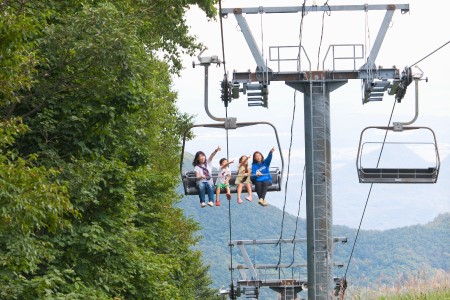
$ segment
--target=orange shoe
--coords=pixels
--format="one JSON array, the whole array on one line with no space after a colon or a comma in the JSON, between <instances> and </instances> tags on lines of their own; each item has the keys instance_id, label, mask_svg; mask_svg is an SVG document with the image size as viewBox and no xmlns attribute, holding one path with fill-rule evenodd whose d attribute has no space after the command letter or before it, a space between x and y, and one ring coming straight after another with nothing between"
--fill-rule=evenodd
<instances>
[{"instance_id":1,"label":"orange shoe","mask_svg":"<svg viewBox=\"0 0 450 300\"><path fill-rule=\"evenodd\" d=\"M218 199L215 203L216 206L220 206L220 201Z\"/></svg>"}]
</instances>

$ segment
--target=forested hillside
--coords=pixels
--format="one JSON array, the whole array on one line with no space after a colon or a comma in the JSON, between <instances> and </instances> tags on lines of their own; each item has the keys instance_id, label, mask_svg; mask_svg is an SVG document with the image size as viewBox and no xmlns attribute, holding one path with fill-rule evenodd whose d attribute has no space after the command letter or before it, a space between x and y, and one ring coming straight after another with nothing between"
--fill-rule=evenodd
<instances>
[{"instance_id":1,"label":"forested hillside","mask_svg":"<svg viewBox=\"0 0 450 300\"><path fill-rule=\"evenodd\" d=\"M179 112L176 106L176 93L171 90L172 79L181 69L180 54L194 54L202 47L189 32L184 16L185 10L196 3L210 18L215 15L214 0L180 1L154 0L132 1L120 0L26 1L0 1L0 299L208 299L215 293L207 287L210 281L199 252L195 250L197 225L184 217L181 210L172 207L177 200L179 140L191 118Z\"/></svg>"},{"instance_id":2,"label":"forested hillside","mask_svg":"<svg viewBox=\"0 0 450 300\"><path fill-rule=\"evenodd\" d=\"M400 278L430 272L439 269L450 272L449 248L450 242L450 214L442 214L429 224L412 226L384 231L360 231L358 239L348 271L347 276L350 285L357 286L373 286L392 283ZM229 213L227 200L222 200L223 205L219 207L209 207L201 209L197 198L193 196L186 196L179 205L187 216L192 216L202 227L201 233L203 237L198 248L202 251L204 260L210 264L215 286L228 285L230 281L230 273L228 269L230 262L230 254L228 246L229 236ZM262 207L254 202L248 202L238 205L234 197L231 201L231 224L232 240L277 239L281 236L286 239L295 237L303 239L306 235L305 220L288 214L284 215L283 232L282 227L283 212L274 206ZM344 268L338 268L334 270L336 276L343 276L347 265L357 230L343 226L335 226L333 230L333 237L348 237L348 244L335 243L334 261L345 263ZM272 245L264 247L249 247L248 252L256 263L269 263L276 264L280 259L280 250L278 246ZM305 244L298 244L293 255L292 247L288 245L282 247L281 262L304 262L306 258L306 249ZM234 264L242 263L242 259L236 250L233 256ZM234 276L238 279L238 273L234 272ZM270 195L267 198L270 203Z\"/></svg>"}]
</instances>

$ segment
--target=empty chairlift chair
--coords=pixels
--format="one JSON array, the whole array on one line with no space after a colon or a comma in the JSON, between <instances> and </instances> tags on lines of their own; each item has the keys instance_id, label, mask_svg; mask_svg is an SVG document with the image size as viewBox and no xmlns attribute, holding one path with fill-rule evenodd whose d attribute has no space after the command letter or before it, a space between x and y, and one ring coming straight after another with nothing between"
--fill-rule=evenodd
<instances>
[{"instance_id":1,"label":"empty chairlift chair","mask_svg":"<svg viewBox=\"0 0 450 300\"><path fill-rule=\"evenodd\" d=\"M371 129L376 129L392 131L398 131L391 127L367 127L362 131L360 139L356 164L360 184L361 183L435 183L438 177L440 164L440 161L435 134L433 130L427 127L404 127L401 132L396 132L396 134L402 134L403 131L414 130L425 130L430 132L433 138L432 142L406 142L397 143L399 142L363 142L363 136L366 130ZM368 167L363 165L363 153L364 147L372 146L377 143L381 150L387 145L391 145L397 147L404 145L408 146L420 144L428 147L435 160L433 166L421 167L378 167L379 162L374 167ZM396 163L401 163L401 161L396 161L402 159L402 153L399 153L399 155L395 157Z\"/></svg>"}]
</instances>

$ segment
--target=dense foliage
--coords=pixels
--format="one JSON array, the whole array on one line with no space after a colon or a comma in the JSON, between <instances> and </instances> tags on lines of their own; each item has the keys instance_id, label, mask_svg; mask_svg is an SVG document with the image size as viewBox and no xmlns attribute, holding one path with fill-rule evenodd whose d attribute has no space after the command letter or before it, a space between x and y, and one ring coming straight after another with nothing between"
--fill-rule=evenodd
<instances>
[{"instance_id":1,"label":"dense foliage","mask_svg":"<svg viewBox=\"0 0 450 300\"><path fill-rule=\"evenodd\" d=\"M175 106L176 95L171 89L171 76L181 70L180 53L192 53L201 47L188 32L183 13L191 5L197 4L212 18L215 12L213 0L170 1L154 0L130 1L81 0L71 1L5 1L0 2L0 208L0 299L207 299L214 294L208 287L210 280L199 252L191 249L198 241L195 233L198 228L193 220L185 218L180 209L173 206L178 200L177 187L177 163L180 135L191 118L180 113Z\"/></svg>"}]
</instances>

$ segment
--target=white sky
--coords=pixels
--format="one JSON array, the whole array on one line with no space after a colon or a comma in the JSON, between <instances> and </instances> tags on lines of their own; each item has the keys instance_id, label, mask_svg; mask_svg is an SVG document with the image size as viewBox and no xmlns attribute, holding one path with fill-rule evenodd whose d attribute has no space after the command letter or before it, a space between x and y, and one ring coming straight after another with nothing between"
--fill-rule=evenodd
<instances>
[{"instance_id":1,"label":"white sky","mask_svg":"<svg viewBox=\"0 0 450 300\"><path fill-rule=\"evenodd\" d=\"M403 15L396 10L376 60L376 65L390 67L395 65L400 71L421 59L450 40L450 19L447 13L450 9L450 1L369 1L365 0L369 4L410 4L410 12ZM361 105L361 80L352 80L330 94L333 169L355 162L360 133L366 126L386 126L392 109L394 98L386 94L383 101ZM428 79L419 83L419 119L414 125L431 127L435 131L442 161L450 152L450 135L447 130L450 118L450 88L448 82L450 66L450 44L418 64ZM273 123L278 131L285 161L287 160L295 91L282 82L272 81L269 88L269 109L258 107L247 107L247 98L243 95L229 104L228 116L237 118L238 122L263 121ZM325 15L322 45L320 49L320 66L330 44L364 44L368 49L373 44L386 11L353 11L349 12L332 12L330 16ZM245 15L255 39L268 60L269 46L299 46L300 14L293 14L267 14ZM204 66L192 67L192 61L198 62L196 57L186 57L184 70L179 78L175 79L173 88L179 93L179 106L181 111L196 115L196 123L216 123L207 116L204 107ZM231 13L223 22L226 68L231 79L233 70L241 71L255 70L256 64L234 17ZM266 154L272 146L277 146L272 128L265 124L229 132L229 159L237 159L240 155L253 153L256 149ZM217 55L223 61L220 25L218 21L210 23L199 9L193 7L186 16L192 31L209 49L202 55L207 56ZM311 60L313 70L316 70L322 24L322 12L310 12L303 19L302 44ZM186 150L190 152L202 150L209 154L219 144L224 151L215 158L226 157L225 130L205 129L195 129L197 138L186 145ZM224 68L211 65L209 69L209 110L216 117L225 117L225 110L220 98L220 82L223 78ZM303 140L303 94L296 92L296 110L291 160L304 159ZM402 103L396 105L393 121L409 121L414 117L414 82L410 85ZM222 0L222 8L245 7L300 6L304 1L250 1ZM364 1L338 1L329 0L328 5L363 5ZM418 147L413 150L427 160L431 161L435 158L422 148ZM301 175L303 167L302 162L291 166L291 173ZM323 4L323 2L307 0L306 5ZM445 212L450 211L450 202L440 208ZM276 71L277 65L269 61L268 66ZM279 156L275 155L273 164L279 164ZM295 71L289 65L281 71ZM358 68L365 62L361 60L356 63ZM344 65L340 69L350 69L351 65ZM419 142L431 142L429 138ZM419 71L413 67L413 72Z\"/></svg>"}]
</instances>

